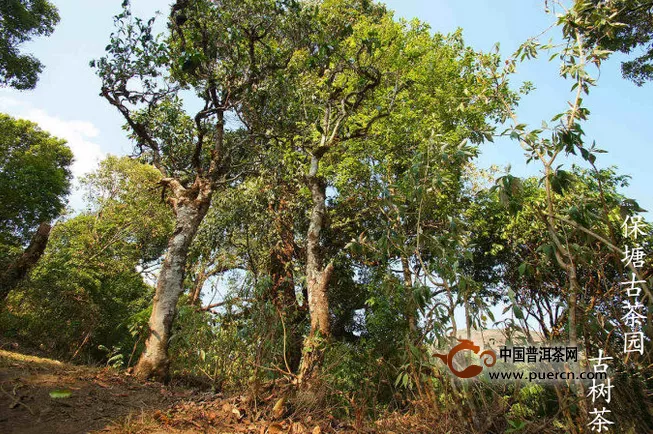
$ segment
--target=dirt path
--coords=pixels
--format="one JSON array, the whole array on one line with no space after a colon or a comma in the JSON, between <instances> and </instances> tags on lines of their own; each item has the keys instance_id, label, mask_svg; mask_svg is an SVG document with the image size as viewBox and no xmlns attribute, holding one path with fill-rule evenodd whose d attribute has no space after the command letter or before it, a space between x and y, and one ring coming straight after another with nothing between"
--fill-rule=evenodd
<instances>
[{"instance_id":1,"label":"dirt path","mask_svg":"<svg viewBox=\"0 0 653 434\"><path fill-rule=\"evenodd\" d=\"M72 365L45 358L0 350L0 434L31 433L65 434L95 432L114 433L238 433L271 434L280 433L303 434L319 434L335 431L331 429L322 430L316 423L310 428L300 423L287 420L271 421L259 414L251 414L243 397L223 398L219 395L166 386L155 383L143 383L123 373L119 373L114 370ZM347 432L345 428L336 432Z\"/></svg>"},{"instance_id":2,"label":"dirt path","mask_svg":"<svg viewBox=\"0 0 653 434\"><path fill-rule=\"evenodd\" d=\"M172 389L151 383L140 383L124 375L111 370L71 365L48 359L0 350L0 433L80 433L119 427L125 416L165 409L190 395L190 391ZM58 390L63 397L56 399L50 396Z\"/></svg>"},{"instance_id":3,"label":"dirt path","mask_svg":"<svg viewBox=\"0 0 653 434\"><path fill-rule=\"evenodd\" d=\"M144 383L114 370L72 365L45 358L0 350L0 434L26 433L69 434L94 432L109 433L204 433L227 434L238 433L261 434L392 433L432 433L445 431L409 421L402 417L369 423L359 423L357 428L344 421L338 421L324 411L304 416L299 420L287 414L275 417L274 394L259 404L251 404L244 395L225 399L219 394L199 392L179 387L163 386L157 383Z\"/></svg>"}]
</instances>

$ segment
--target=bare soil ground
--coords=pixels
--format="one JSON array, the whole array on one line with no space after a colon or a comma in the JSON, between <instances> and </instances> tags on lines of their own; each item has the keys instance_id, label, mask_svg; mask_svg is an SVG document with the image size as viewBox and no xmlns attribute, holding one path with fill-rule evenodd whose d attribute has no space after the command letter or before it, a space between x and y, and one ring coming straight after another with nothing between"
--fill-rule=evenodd
<instances>
[{"instance_id":1,"label":"bare soil ground","mask_svg":"<svg viewBox=\"0 0 653 434\"><path fill-rule=\"evenodd\" d=\"M79 433L112 428L123 417L143 412L166 408L193 393L185 390L175 390L152 383L141 383L113 370L71 365L49 359L0 350L0 433ZM50 393L59 390L71 395L66 398L52 398Z\"/></svg>"},{"instance_id":2,"label":"bare soil ground","mask_svg":"<svg viewBox=\"0 0 653 434\"><path fill-rule=\"evenodd\" d=\"M423 433L442 432L405 417L393 417L370 424L359 419L351 424L337 420L324 413L320 416L304 415L301 419L289 417L285 414L274 418L276 397L258 407L241 396L226 398L221 395L154 383L141 382L123 372L111 369L72 365L41 357L0 350L0 433L46 433L50 434L99 432L116 433L207 433L300 434L347 433ZM52 397L53 391L63 391L64 397Z\"/></svg>"}]
</instances>

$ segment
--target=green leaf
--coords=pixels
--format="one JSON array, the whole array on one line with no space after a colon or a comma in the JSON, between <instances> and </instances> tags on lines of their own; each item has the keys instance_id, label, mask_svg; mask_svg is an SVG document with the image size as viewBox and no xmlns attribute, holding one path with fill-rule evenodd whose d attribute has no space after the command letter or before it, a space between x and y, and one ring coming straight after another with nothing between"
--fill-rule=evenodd
<instances>
[{"instance_id":1,"label":"green leaf","mask_svg":"<svg viewBox=\"0 0 653 434\"><path fill-rule=\"evenodd\" d=\"M521 319L519 320L524 319L524 316L521 308L516 305L513 305L513 312L516 318Z\"/></svg>"},{"instance_id":2,"label":"green leaf","mask_svg":"<svg viewBox=\"0 0 653 434\"><path fill-rule=\"evenodd\" d=\"M63 399L70 398L73 392L68 389L56 389L51 391L50 390L49 394L52 399Z\"/></svg>"},{"instance_id":3,"label":"green leaf","mask_svg":"<svg viewBox=\"0 0 653 434\"><path fill-rule=\"evenodd\" d=\"M396 386L397 388L402 381L402 377L406 374L402 372L402 373L399 374L395 382L395 388Z\"/></svg>"},{"instance_id":4,"label":"green leaf","mask_svg":"<svg viewBox=\"0 0 653 434\"><path fill-rule=\"evenodd\" d=\"M522 262L518 268L518 273L519 271L520 276L524 276L524 275L526 271L527 264L526 262Z\"/></svg>"}]
</instances>

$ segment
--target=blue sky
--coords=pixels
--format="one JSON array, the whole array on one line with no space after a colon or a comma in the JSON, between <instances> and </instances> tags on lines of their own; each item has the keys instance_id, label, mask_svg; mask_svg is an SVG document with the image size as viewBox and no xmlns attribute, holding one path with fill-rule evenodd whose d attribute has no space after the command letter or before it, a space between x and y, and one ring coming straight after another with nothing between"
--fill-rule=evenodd
<instances>
[{"instance_id":1,"label":"blue sky","mask_svg":"<svg viewBox=\"0 0 653 434\"><path fill-rule=\"evenodd\" d=\"M620 61L625 56L615 55L602 66L597 87L593 88L584 102L592 114L584 127L587 144L595 140L598 147L609 152L598 156L597 167L618 166L619 172L632 176L631 185L625 192L639 201L643 208L653 212L653 171L649 167L653 154L651 144L653 137L653 83L639 87L621 77ZM556 19L544 11L544 0L499 1L483 0L448 1L390 0L385 3L403 18L417 17L431 24L434 30L446 33L461 27L467 44L479 50L489 51L497 41L504 56L511 54L523 41L547 29ZM536 127L567 108L566 101L572 99L569 90L571 83L558 75L559 60L548 62L548 54L539 59L518 66L518 79L532 81L537 90L524 98L518 110L520 120ZM523 153L517 142L499 139L495 144L483 145L479 165L497 164L503 166L511 164L513 174L522 176L539 174L538 163L525 166ZM559 29L552 29L542 42L559 35ZM569 164L583 162L578 158L561 161Z\"/></svg>"},{"instance_id":2,"label":"blue sky","mask_svg":"<svg viewBox=\"0 0 653 434\"><path fill-rule=\"evenodd\" d=\"M129 154L132 148L122 129L122 121L117 112L98 96L99 82L88 65L89 61L102 55L113 27L113 16L120 11L121 0L82 2L75 0L54 0L62 19L52 36L35 40L25 45L24 50L35 54L46 66L36 89L23 92L0 88L0 110L16 116L30 118L54 134L68 139L77 159L74 169L76 175L90 171L106 153ZM653 131L651 112L653 105L653 83L640 88L621 78L619 56L615 56L602 67L598 86L585 101L592 114L585 127L588 141L596 140L599 147L610 152L600 156L598 162L601 167L617 165L621 172L632 176L631 186L626 192L648 210L653 210L653 194L648 186L653 185L653 172L649 169ZM478 50L488 51L499 41L503 55L511 54L521 42L549 27L554 17L545 13L543 0L465 0L389 0L385 3L400 17L411 18L416 17L430 24L434 31L449 33L460 27L467 43ZM532 81L538 89L523 100L519 109L520 119L536 126L566 108L570 83L559 78L556 61L548 63L545 56L540 60L520 65L518 79ZM479 164L484 167L494 164L502 166L511 165L513 174L521 176L538 174L538 164L525 165L523 154L518 143L500 139L496 144L483 144ZM159 0L132 0L134 13L147 18L159 10L166 11L170 2ZM77 196L72 203L78 207L81 203Z\"/></svg>"}]
</instances>

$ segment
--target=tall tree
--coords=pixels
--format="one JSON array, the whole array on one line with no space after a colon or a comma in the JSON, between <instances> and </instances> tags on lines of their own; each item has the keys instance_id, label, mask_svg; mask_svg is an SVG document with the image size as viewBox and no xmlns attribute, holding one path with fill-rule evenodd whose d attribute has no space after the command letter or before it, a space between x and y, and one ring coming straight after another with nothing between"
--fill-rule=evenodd
<instances>
[{"instance_id":1,"label":"tall tree","mask_svg":"<svg viewBox=\"0 0 653 434\"><path fill-rule=\"evenodd\" d=\"M190 0L176 2L171 9L168 34L164 40L152 34L153 19L146 22L132 16L127 1L125 9L117 18L118 31L112 35L107 56L94 63L102 80L101 95L121 113L141 155L157 168L163 176L161 184L168 193L168 200L175 214L175 230L169 241L163 266L159 274L150 323L150 335L135 371L141 377L151 377L161 380L166 377L169 363L167 351L176 305L183 288L184 275L190 246L209 208L212 196L219 187L236 181L250 139L243 131L229 130L226 126L226 118L230 113L239 116L247 100L257 94L257 85L266 75L284 68L292 52L287 36L293 28L285 18L298 10L294 1L254 0L244 2L232 0ZM178 93L191 88L199 100L194 101L201 107L193 116L188 115Z\"/></svg>"},{"instance_id":2,"label":"tall tree","mask_svg":"<svg viewBox=\"0 0 653 434\"><path fill-rule=\"evenodd\" d=\"M327 183L324 161L336 157L353 140L366 136L372 125L386 114L392 104L393 96L402 88L401 79L391 74L391 58L397 54L392 45L393 38L398 36L398 28L384 8L375 3L345 0L328 0L316 3L312 9L310 33L308 46L298 51L293 60L284 99L286 105L277 116L291 120L283 124L267 124L270 134L281 143L283 153L297 161L289 167L302 172L296 178L310 194L309 224L305 237L305 267L308 308L310 316L310 332L305 342L299 377L300 383L308 384L321 364L325 345L331 336L328 290L334 267L333 258L325 257L324 230L328 227L327 208Z\"/></svg>"},{"instance_id":3,"label":"tall tree","mask_svg":"<svg viewBox=\"0 0 653 434\"><path fill-rule=\"evenodd\" d=\"M0 86L9 86L22 90L34 88L43 69L42 63L32 55L20 53L19 46L23 43L29 41L35 35L47 36L51 34L60 18L56 7L49 0L3 0L0 4Z\"/></svg>"}]
</instances>

